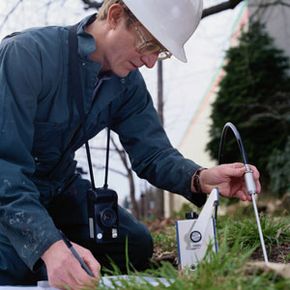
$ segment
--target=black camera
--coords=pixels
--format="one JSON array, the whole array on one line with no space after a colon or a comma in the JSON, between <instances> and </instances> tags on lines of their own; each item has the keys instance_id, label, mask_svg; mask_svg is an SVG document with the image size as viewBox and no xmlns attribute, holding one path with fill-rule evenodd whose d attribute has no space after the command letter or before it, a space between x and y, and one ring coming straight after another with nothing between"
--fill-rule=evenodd
<instances>
[{"instance_id":1,"label":"black camera","mask_svg":"<svg viewBox=\"0 0 290 290\"><path fill-rule=\"evenodd\" d=\"M96 242L101 242L110 240L118 238L118 226L119 222L118 211L118 197L117 193L113 190L104 187L102 188L96 188L95 190L91 189L87 191L88 210L89 226L90 238L95 239Z\"/></svg>"}]
</instances>

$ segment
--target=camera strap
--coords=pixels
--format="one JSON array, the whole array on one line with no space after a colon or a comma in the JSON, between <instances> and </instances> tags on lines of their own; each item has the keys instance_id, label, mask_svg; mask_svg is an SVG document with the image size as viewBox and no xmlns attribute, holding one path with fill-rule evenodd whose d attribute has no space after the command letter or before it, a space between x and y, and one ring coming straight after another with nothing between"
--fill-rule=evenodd
<instances>
[{"instance_id":1,"label":"camera strap","mask_svg":"<svg viewBox=\"0 0 290 290\"><path fill-rule=\"evenodd\" d=\"M85 123L87 119L89 112L86 116L84 109L82 85L81 84L80 69L78 53L78 47L77 30L78 24L68 27L69 29L69 56L68 79L68 93L69 97L77 102L77 107L79 114L80 118L80 122L78 126L70 138L69 142L60 159L48 175L49 179L53 179L54 175L56 174L57 168L61 167L65 161L69 156L72 152L72 145L76 140L82 129L86 137ZM110 138L110 129L108 126L107 133L106 160L105 171L105 178L104 187L107 188L108 186L108 172L109 160ZM85 143L86 152L88 163L91 182L92 188L95 189L95 184L93 172L93 168L91 158L90 150L88 140ZM66 187L68 186L75 180L76 176L75 175L66 183Z\"/></svg>"},{"instance_id":2,"label":"camera strap","mask_svg":"<svg viewBox=\"0 0 290 290\"><path fill-rule=\"evenodd\" d=\"M84 136L86 136L85 124L87 117L84 110L83 98L81 81L80 74L80 68L78 58L78 52L77 29L77 25L70 27L70 38L69 36L70 49L71 51L69 60L70 64L69 83L70 89L71 87L70 93L74 94L75 98L77 102L77 106L80 116L81 121L80 126L84 132ZM90 178L93 191L96 189L94 178L93 169L89 144L88 139L85 143L86 152L89 170ZM108 126L107 133L106 160L105 171L105 177L104 188L108 187L107 181L108 179L109 152L110 146L110 129ZM94 92L97 93L97 90Z\"/></svg>"},{"instance_id":3,"label":"camera strap","mask_svg":"<svg viewBox=\"0 0 290 290\"><path fill-rule=\"evenodd\" d=\"M106 154L105 173L104 185L103 186L104 188L108 188L108 174L109 160L110 142L110 129L108 126L107 131L107 137ZM89 169L90 176L92 188L94 190L96 189L94 180L93 169L91 158L90 150L88 140L85 144L86 151Z\"/></svg>"},{"instance_id":4,"label":"camera strap","mask_svg":"<svg viewBox=\"0 0 290 290\"><path fill-rule=\"evenodd\" d=\"M79 81L80 79L80 75L78 57L77 31L78 24L68 27L69 32L68 41L68 48L69 52L68 61L68 77L67 75L68 83L68 98L72 100L78 100L78 98L82 98L82 87ZM85 118L83 114L79 112L80 116L81 116L81 120L77 127L74 131L69 138L68 144L62 154L60 158L56 164L48 174L48 179L52 181L57 173L58 168L62 167L67 159L72 153L72 146L76 141L77 137L78 137L83 125ZM66 182L66 187L72 183L76 177L72 176L69 181ZM83 104L80 108L83 111ZM79 101L78 102L77 107L79 108Z\"/></svg>"}]
</instances>

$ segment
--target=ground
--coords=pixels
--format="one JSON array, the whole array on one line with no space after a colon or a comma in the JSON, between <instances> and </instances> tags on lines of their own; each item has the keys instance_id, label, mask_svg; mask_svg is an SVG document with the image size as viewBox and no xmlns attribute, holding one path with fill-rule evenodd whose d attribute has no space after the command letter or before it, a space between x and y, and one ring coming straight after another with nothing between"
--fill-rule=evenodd
<instances>
[{"instance_id":1,"label":"ground","mask_svg":"<svg viewBox=\"0 0 290 290\"><path fill-rule=\"evenodd\" d=\"M268 238L271 242L266 244L269 261L276 263L290 263L290 221L288 209L288 205L285 204L285 197L278 201L275 199L261 201L258 206L260 214L269 218L270 223L267 227L274 227L272 228L265 233L273 236ZM178 263L177 254L175 234L175 220L179 218L182 213L173 218L161 219L154 219L156 220L146 222L149 229L153 234L155 242L154 252L152 260L155 263L159 264L165 261L169 262L176 267ZM255 223L253 210L250 204L236 203L229 206L228 205L226 211L223 207L223 215L229 215L233 221L237 218L241 217L245 218L252 215L253 219L253 223ZM257 246L257 249L251 255L250 260L257 261L263 261L264 259L262 250L260 246ZM283 218L284 221L279 228L279 224L280 221L279 217ZM255 225L253 225L253 231L255 231ZM286 229L281 227L286 225ZM289 225L287 228L287 219ZM267 241L266 236L264 241Z\"/></svg>"}]
</instances>

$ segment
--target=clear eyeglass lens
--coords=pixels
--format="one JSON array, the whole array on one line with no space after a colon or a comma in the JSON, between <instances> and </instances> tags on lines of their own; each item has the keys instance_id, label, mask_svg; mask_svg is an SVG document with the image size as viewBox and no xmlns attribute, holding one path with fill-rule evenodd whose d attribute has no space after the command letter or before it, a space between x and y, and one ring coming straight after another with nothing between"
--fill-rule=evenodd
<instances>
[{"instance_id":1,"label":"clear eyeglass lens","mask_svg":"<svg viewBox=\"0 0 290 290\"><path fill-rule=\"evenodd\" d=\"M151 42L147 41L149 42L144 43L141 45L137 47L137 49L139 52L139 53L143 54L147 54L156 53L160 52L161 49L159 45L155 43Z\"/></svg>"},{"instance_id":2,"label":"clear eyeglass lens","mask_svg":"<svg viewBox=\"0 0 290 290\"><path fill-rule=\"evenodd\" d=\"M153 40L148 40L148 39L142 31L136 24L135 26L135 30L139 39L139 46L138 43L136 48L139 53L146 55L157 53L159 54L158 57L159 60L162 60L170 58L172 54L160 45L160 44Z\"/></svg>"},{"instance_id":3,"label":"clear eyeglass lens","mask_svg":"<svg viewBox=\"0 0 290 290\"><path fill-rule=\"evenodd\" d=\"M171 58L172 54L168 51L163 51L159 53L158 60L163 60Z\"/></svg>"}]
</instances>

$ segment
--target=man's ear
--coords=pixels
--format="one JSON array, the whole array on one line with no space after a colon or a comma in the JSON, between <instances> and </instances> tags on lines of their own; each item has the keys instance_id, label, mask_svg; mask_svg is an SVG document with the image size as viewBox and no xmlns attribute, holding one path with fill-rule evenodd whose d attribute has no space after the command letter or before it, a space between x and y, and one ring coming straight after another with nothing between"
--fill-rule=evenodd
<instances>
[{"instance_id":1,"label":"man's ear","mask_svg":"<svg viewBox=\"0 0 290 290\"><path fill-rule=\"evenodd\" d=\"M115 4L111 5L108 11L107 17L107 21L110 27L110 28L115 29L119 23L120 23L125 12L124 11L124 10L120 4Z\"/></svg>"}]
</instances>

